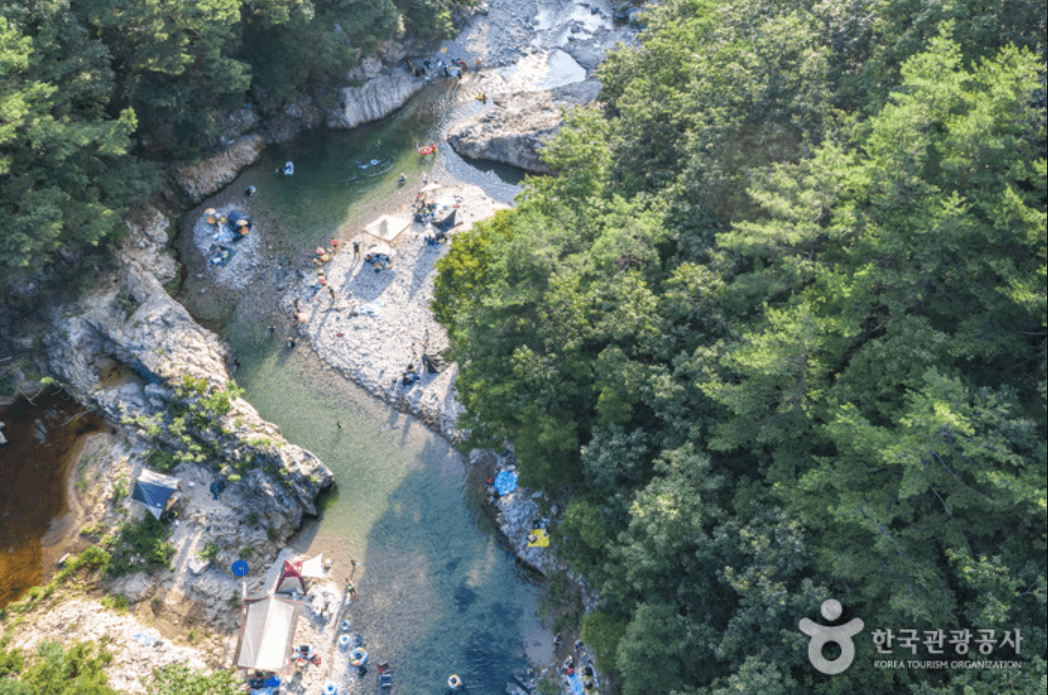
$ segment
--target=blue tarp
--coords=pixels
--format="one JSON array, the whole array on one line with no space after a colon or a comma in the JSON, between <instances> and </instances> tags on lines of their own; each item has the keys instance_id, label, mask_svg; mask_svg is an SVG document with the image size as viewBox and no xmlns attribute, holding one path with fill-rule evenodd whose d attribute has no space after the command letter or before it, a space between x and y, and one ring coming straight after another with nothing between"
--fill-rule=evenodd
<instances>
[{"instance_id":1,"label":"blue tarp","mask_svg":"<svg viewBox=\"0 0 1048 695\"><path fill-rule=\"evenodd\" d=\"M281 685L281 679L276 675L272 675L265 680L261 688L253 687L249 689L249 695L275 695Z\"/></svg>"},{"instance_id":2,"label":"blue tarp","mask_svg":"<svg viewBox=\"0 0 1048 695\"><path fill-rule=\"evenodd\" d=\"M146 633L135 633L132 637L133 640L146 647L152 646L156 640L156 636Z\"/></svg>"},{"instance_id":3,"label":"blue tarp","mask_svg":"<svg viewBox=\"0 0 1048 695\"><path fill-rule=\"evenodd\" d=\"M132 495L132 499L141 503L158 519L165 510L169 499L178 489L179 483L177 479L161 475L145 469L137 480Z\"/></svg>"},{"instance_id":4,"label":"blue tarp","mask_svg":"<svg viewBox=\"0 0 1048 695\"><path fill-rule=\"evenodd\" d=\"M511 471L503 471L495 477L494 485L500 496L504 496L514 491L517 487L517 483L518 477L516 473Z\"/></svg>"},{"instance_id":5,"label":"blue tarp","mask_svg":"<svg viewBox=\"0 0 1048 695\"><path fill-rule=\"evenodd\" d=\"M568 682L571 688L573 695L583 695L583 686L580 680L577 675L573 673L572 675L567 677Z\"/></svg>"}]
</instances>

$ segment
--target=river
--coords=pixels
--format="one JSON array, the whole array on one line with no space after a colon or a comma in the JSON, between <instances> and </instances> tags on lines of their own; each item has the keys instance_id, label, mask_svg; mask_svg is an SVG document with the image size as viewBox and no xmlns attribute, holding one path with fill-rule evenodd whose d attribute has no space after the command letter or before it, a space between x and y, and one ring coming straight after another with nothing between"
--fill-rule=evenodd
<instances>
[{"instance_id":1,"label":"river","mask_svg":"<svg viewBox=\"0 0 1048 695\"><path fill-rule=\"evenodd\" d=\"M345 568L352 557L360 562L354 578L360 594L351 611L354 632L361 631L375 660L392 662L399 692L444 693L449 674L460 674L472 693L501 693L510 675L549 658L551 635L540 626L536 613L539 588L500 541L482 506L482 482L469 478L463 457L445 441L411 417L395 411L326 367L304 346L289 353L279 338L271 338L265 326L285 320L274 310L281 273L276 260L245 293L222 293L208 287L200 262L182 241L181 246L190 274L181 298L195 315L224 334L241 363L235 377L263 418L279 425L286 439L316 453L333 471L338 486L318 520L309 523L293 544L300 552L324 552ZM242 204L270 230L265 242L272 258L299 260L334 236L348 237L373 217L408 201L416 188L399 186L401 172L417 183L425 171L432 181L478 183L494 197L508 201L519 189L520 172L506 167L475 168L443 147L437 156L421 158L416 147L438 135L453 109L453 95L431 87L390 119L348 132L324 130L305 134L293 147L270 147L262 163L244 172L236 182L186 217L189 225L202 208L241 198L247 185L255 185L259 193ZM295 162L295 176L285 178L274 171L286 158Z\"/></svg>"}]
</instances>

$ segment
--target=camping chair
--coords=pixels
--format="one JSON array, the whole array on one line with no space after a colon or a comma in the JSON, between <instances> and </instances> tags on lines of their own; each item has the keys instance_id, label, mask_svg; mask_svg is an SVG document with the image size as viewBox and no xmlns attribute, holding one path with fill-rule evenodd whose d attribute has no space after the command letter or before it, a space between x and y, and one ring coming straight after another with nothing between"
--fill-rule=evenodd
<instances>
[{"instance_id":1,"label":"camping chair","mask_svg":"<svg viewBox=\"0 0 1048 695\"><path fill-rule=\"evenodd\" d=\"M379 677L378 679L380 688L387 689L392 688L392 669L388 662L385 662L378 665Z\"/></svg>"}]
</instances>

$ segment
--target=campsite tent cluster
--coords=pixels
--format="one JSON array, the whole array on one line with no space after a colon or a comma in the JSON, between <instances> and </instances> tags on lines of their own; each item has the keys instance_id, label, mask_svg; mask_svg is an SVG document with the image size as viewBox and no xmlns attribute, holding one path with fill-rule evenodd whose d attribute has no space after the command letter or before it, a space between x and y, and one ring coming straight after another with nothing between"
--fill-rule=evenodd
<instances>
[{"instance_id":1,"label":"campsite tent cluster","mask_svg":"<svg viewBox=\"0 0 1048 695\"><path fill-rule=\"evenodd\" d=\"M277 672L286 669L291 661L295 628L302 609L302 602L294 599L298 595L305 595L307 591L306 579L324 577L325 567L322 554L305 561L284 561L274 593L291 593L291 599L271 595L260 598L245 599L242 605L239 635L234 660L237 668L269 672ZM181 487L179 479L144 469L137 478L131 499L140 504L159 521L169 514L178 500Z\"/></svg>"},{"instance_id":2,"label":"campsite tent cluster","mask_svg":"<svg viewBox=\"0 0 1048 695\"><path fill-rule=\"evenodd\" d=\"M290 593L293 598L284 598L273 595L262 598L246 599L242 606L240 628L234 662L237 668L274 672L282 671L291 663L295 629L302 607L302 601L293 600L296 595L303 595L307 592L306 579L320 577L324 574L323 556L319 555L307 561L285 561L275 588L275 593Z\"/></svg>"}]
</instances>

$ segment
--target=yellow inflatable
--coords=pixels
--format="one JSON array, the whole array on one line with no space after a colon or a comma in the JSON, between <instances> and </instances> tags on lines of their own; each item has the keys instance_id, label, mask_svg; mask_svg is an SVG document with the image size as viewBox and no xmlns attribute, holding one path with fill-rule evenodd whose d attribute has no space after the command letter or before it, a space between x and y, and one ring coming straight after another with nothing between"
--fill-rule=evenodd
<instances>
[{"instance_id":1,"label":"yellow inflatable","mask_svg":"<svg viewBox=\"0 0 1048 695\"><path fill-rule=\"evenodd\" d=\"M550 542L547 532L543 529L539 528L540 529L534 529L529 533L528 540L529 540L528 547L537 547L544 548L549 546Z\"/></svg>"}]
</instances>

